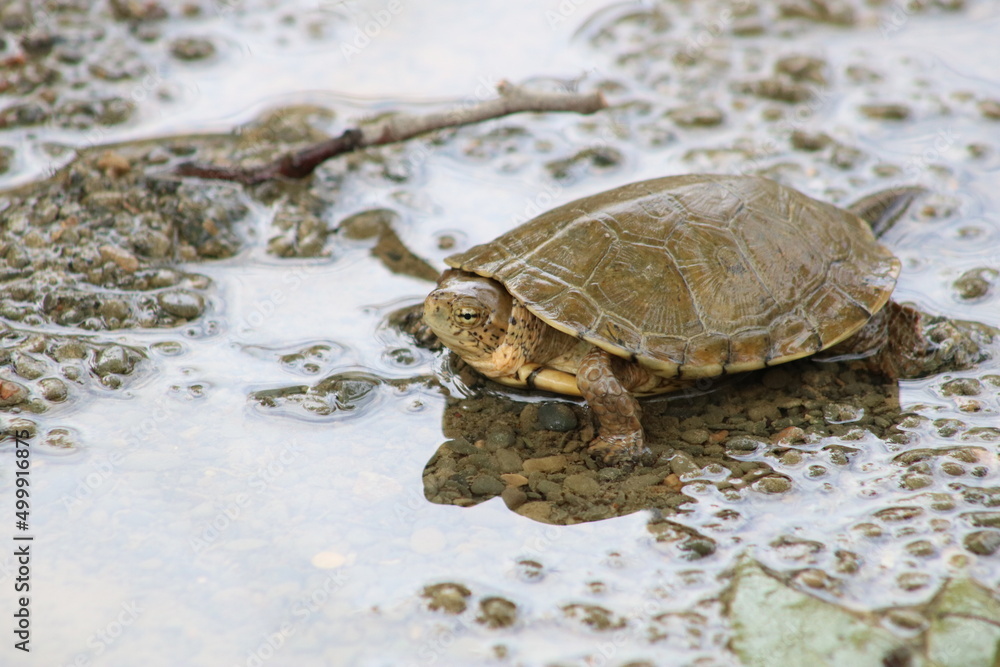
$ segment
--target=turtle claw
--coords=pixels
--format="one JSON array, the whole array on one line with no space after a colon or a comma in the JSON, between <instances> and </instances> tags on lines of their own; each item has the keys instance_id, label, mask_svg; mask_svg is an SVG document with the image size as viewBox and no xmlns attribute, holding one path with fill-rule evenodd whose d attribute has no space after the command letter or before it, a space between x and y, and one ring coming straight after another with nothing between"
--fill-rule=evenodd
<instances>
[{"instance_id":1,"label":"turtle claw","mask_svg":"<svg viewBox=\"0 0 1000 667\"><path fill-rule=\"evenodd\" d=\"M642 455L648 451L644 444L642 432L613 435L601 435L594 439L588 447L588 451L595 455L604 465L615 466L634 465Z\"/></svg>"}]
</instances>

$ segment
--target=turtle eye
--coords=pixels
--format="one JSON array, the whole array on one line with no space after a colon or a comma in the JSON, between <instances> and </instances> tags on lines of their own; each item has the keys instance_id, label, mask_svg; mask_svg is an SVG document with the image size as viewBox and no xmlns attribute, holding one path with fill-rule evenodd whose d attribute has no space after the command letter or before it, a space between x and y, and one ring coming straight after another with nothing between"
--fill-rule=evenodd
<instances>
[{"instance_id":1,"label":"turtle eye","mask_svg":"<svg viewBox=\"0 0 1000 667\"><path fill-rule=\"evenodd\" d=\"M467 306L462 306L455 309L453 314L455 322L460 326L464 328L471 328L477 326L480 322L482 318L482 313L481 309Z\"/></svg>"}]
</instances>

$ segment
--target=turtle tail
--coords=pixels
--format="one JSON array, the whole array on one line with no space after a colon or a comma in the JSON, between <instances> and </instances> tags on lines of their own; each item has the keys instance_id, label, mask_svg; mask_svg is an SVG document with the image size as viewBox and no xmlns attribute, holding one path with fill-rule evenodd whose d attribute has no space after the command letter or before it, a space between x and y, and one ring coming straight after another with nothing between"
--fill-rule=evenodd
<instances>
[{"instance_id":1,"label":"turtle tail","mask_svg":"<svg viewBox=\"0 0 1000 667\"><path fill-rule=\"evenodd\" d=\"M928 191L924 188L917 186L901 186L879 191L866 196L847 207L848 211L868 222L872 229L876 238L881 238L897 221L918 196Z\"/></svg>"}]
</instances>

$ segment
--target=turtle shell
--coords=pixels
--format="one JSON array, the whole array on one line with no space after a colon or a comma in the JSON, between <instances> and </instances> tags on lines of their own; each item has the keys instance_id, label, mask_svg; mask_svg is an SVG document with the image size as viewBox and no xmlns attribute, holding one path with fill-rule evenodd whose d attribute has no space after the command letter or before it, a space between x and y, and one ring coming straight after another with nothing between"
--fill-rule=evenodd
<instances>
[{"instance_id":1,"label":"turtle shell","mask_svg":"<svg viewBox=\"0 0 1000 667\"><path fill-rule=\"evenodd\" d=\"M888 300L900 271L900 261L876 241L868 223L855 215L758 176L685 175L638 182L569 203L538 216L494 240L445 259L448 266L495 279L546 323L622 357L632 359L665 377L697 377L750 370L807 356L840 342L862 327Z\"/></svg>"}]
</instances>

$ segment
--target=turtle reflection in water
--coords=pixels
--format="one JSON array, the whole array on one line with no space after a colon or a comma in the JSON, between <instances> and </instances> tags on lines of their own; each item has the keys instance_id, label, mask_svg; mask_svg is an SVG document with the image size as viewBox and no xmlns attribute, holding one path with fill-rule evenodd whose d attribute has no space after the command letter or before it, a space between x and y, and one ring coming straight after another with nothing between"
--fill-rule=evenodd
<instances>
[{"instance_id":1,"label":"turtle reflection in water","mask_svg":"<svg viewBox=\"0 0 1000 667\"><path fill-rule=\"evenodd\" d=\"M645 449L637 397L686 388L699 379L758 369L816 354L862 357L869 367L889 377L919 376L936 344L923 335L918 312L889 300L900 271L900 261L876 239L922 190L907 187L871 195L845 210L817 200L765 178L748 176L688 175L642 181L572 202L541 215L492 241L446 259L448 266L424 304L424 320L443 343L479 372L503 384L582 396L598 419L599 430L589 449L609 463L634 461Z\"/></svg>"}]
</instances>

